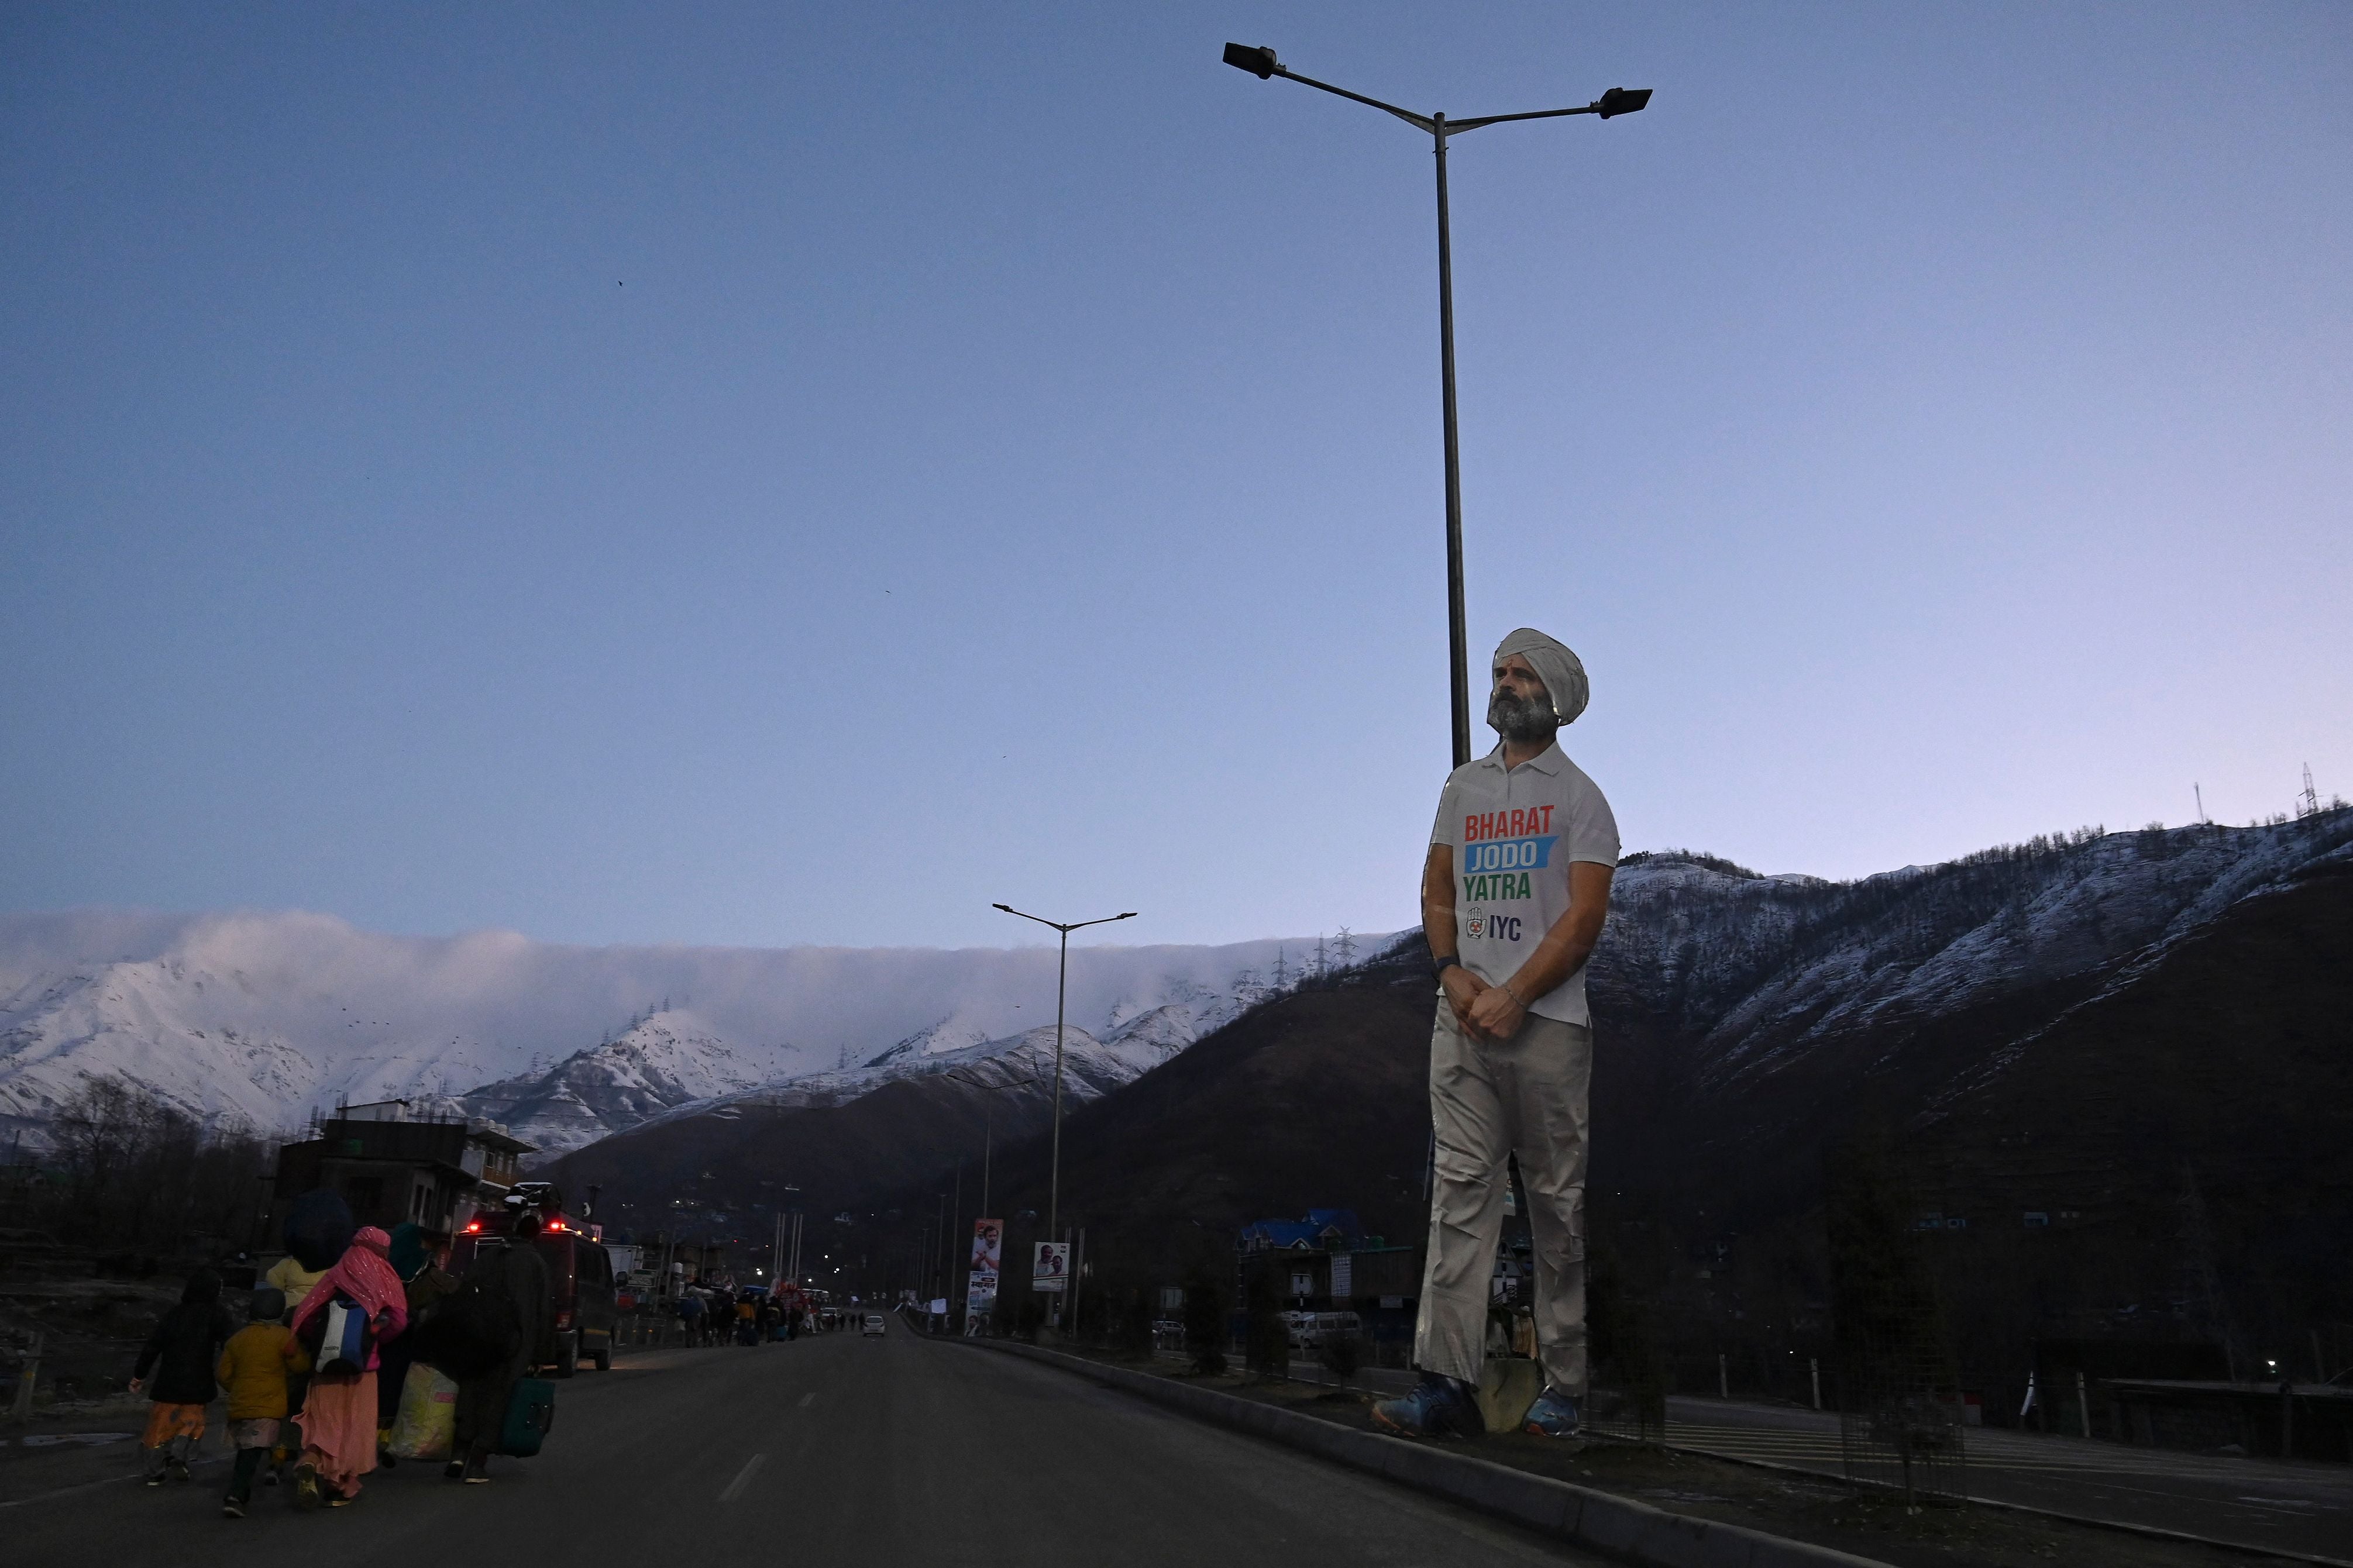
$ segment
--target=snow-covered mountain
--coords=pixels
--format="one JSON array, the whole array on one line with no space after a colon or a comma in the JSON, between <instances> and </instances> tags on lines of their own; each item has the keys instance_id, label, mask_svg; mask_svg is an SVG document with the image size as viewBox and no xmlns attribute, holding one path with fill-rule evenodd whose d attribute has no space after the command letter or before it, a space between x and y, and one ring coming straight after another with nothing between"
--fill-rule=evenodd
<instances>
[{"instance_id":1,"label":"snow-covered mountain","mask_svg":"<svg viewBox=\"0 0 2353 1568\"><path fill-rule=\"evenodd\" d=\"M1932 868L1909 867L1850 883L1757 876L1708 858L1669 853L1632 858L1618 874L1610 920L1593 964L1591 986L1629 1016L1645 1016L1688 1042L1701 1082L1716 1088L1803 1060L1817 1044L1946 1016L2028 993L2067 994L2119 982L2118 965L2139 964L2247 897L2283 887L2317 864L2353 856L2353 812L2338 810L2263 826L2199 826L2105 834L2093 831L1989 850Z\"/></svg>"},{"instance_id":2,"label":"snow-covered mountain","mask_svg":"<svg viewBox=\"0 0 2353 1568\"><path fill-rule=\"evenodd\" d=\"M479 1087L458 1099L463 1113L501 1122L546 1156L568 1151L681 1105L721 1097L767 1080L790 1068L785 1052L735 1048L689 1010L661 1010L636 1022L617 1038L577 1052L541 1074L528 1072Z\"/></svg>"},{"instance_id":3,"label":"snow-covered mountain","mask_svg":"<svg viewBox=\"0 0 2353 1568\"><path fill-rule=\"evenodd\" d=\"M426 1098L504 1121L551 1152L574 1147L664 1110L784 1080L874 1066L893 1051L922 1059L1018 1038L1053 1006L1056 950L588 948L540 943L509 931L427 940L366 933L331 917L307 913L168 915L99 910L0 916L0 1126L38 1130L58 1103L91 1078L131 1078L200 1121L289 1129L333 1101ZM1176 1049L1241 1009L1279 965L1298 966L1313 941L1267 941L1213 946L1085 947L1071 953L1068 1017L1095 1038L1159 1050Z\"/></svg>"},{"instance_id":4,"label":"snow-covered mountain","mask_svg":"<svg viewBox=\"0 0 2353 1568\"><path fill-rule=\"evenodd\" d=\"M907 1036L858 1065L801 1072L772 1052L738 1051L690 1013L673 1010L651 1015L609 1042L576 1053L548 1070L480 1086L458 1101L465 1113L501 1121L538 1148L533 1164L644 1122L749 1104L808 1106L843 1104L887 1082L957 1068L997 1088L1051 1077L1054 1034L1051 1025L992 1038L968 1009ZM1257 994L1247 983L1229 992L1182 983L1171 987L1180 998L1146 1007L1124 1004L1101 1038L1074 1024L1065 1027L1065 1096L1085 1100L1134 1079L1240 1013Z\"/></svg>"}]
</instances>

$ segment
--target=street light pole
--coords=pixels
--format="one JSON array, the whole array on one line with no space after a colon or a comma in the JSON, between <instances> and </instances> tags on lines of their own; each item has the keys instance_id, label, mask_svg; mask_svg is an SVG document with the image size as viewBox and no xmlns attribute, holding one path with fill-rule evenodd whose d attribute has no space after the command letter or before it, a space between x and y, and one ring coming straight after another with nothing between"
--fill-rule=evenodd
<instances>
[{"instance_id":1,"label":"street light pole","mask_svg":"<svg viewBox=\"0 0 2353 1568\"><path fill-rule=\"evenodd\" d=\"M1447 153L1448 130L1443 113L1432 116L1436 172L1445 498L1451 712L1453 766L1460 767L1471 759L1471 726L1456 390Z\"/></svg>"},{"instance_id":2,"label":"street light pole","mask_svg":"<svg viewBox=\"0 0 2353 1568\"><path fill-rule=\"evenodd\" d=\"M1426 116L1294 73L1282 65L1271 47L1226 44L1223 62L1266 79L1278 76L1383 110L1430 134L1434 144L1437 190L1442 416L1445 470L1451 696L1453 764L1458 767L1470 761L1472 717L1462 554L1447 157L1450 136L1500 122L1592 113L1604 120L1646 108L1652 89L1611 89L1586 106L1449 121L1442 112Z\"/></svg>"},{"instance_id":3,"label":"street light pole","mask_svg":"<svg viewBox=\"0 0 2353 1568\"><path fill-rule=\"evenodd\" d=\"M1060 958L1058 972L1058 991L1049 1223L1046 1233L1050 1241L1056 1239L1059 1207L1059 1152L1062 1106L1064 1015L1067 970L1067 946L1069 934L1078 929L1134 918L1134 910L1080 922L1061 923L1027 913L1004 903L993 904L994 909L1056 929L1060 936Z\"/></svg>"}]
</instances>

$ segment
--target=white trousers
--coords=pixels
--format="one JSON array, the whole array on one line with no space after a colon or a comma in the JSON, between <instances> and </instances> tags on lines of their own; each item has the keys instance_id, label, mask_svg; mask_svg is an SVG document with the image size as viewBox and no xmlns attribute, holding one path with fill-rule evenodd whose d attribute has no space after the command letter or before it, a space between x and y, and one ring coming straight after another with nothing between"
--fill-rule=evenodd
<instances>
[{"instance_id":1,"label":"white trousers","mask_svg":"<svg viewBox=\"0 0 2353 1568\"><path fill-rule=\"evenodd\" d=\"M1468 1039L1441 995L1432 1037L1430 1083L1436 1146L1428 1254L1418 1318L1415 1356L1419 1368L1477 1384L1484 1357L1490 1288L1509 1181L1507 1156L1516 1155L1526 1200L1535 1268L1534 1319L1546 1385L1582 1397L1587 1379L1585 1194L1592 1038L1590 1027L1530 1016L1513 1040L1500 1044Z\"/></svg>"}]
</instances>

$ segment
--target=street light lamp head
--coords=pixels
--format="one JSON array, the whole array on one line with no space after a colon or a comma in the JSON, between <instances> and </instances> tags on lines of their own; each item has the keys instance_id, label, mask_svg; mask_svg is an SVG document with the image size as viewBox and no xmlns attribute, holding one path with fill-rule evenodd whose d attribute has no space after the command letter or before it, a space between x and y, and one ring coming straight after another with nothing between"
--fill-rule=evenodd
<instances>
[{"instance_id":1,"label":"street light lamp head","mask_svg":"<svg viewBox=\"0 0 2353 1568\"><path fill-rule=\"evenodd\" d=\"M1113 918L1117 920L1124 920L1135 917L1135 911L1127 911L1120 914Z\"/></svg>"},{"instance_id":2,"label":"street light lamp head","mask_svg":"<svg viewBox=\"0 0 2353 1568\"><path fill-rule=\"evenodd\" d=\"M1652 89L1630 89L1612 88L1605 92L1594 106L1599 117L1605 120L1617 115L1640 111L1646 107L1652 94Z\"/></svg>"},{"instance_id":3,"label":"street light lamp head","mask_svg":"<svg viewBox=\"0 0 2353 1568\"><path fill-rule=\"evenodd\" d=\"M1229 66L1249 71L1263 81L1282 68L1271 47L1252 47L1229 42L1224 47L1222 60Z\"/></svg>"}]
</instances>

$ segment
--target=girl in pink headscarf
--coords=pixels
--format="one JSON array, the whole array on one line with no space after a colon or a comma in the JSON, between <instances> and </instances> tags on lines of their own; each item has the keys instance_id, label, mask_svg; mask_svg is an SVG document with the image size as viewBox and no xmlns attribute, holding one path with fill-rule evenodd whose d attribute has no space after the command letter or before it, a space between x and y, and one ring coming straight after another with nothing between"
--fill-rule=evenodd
<instances>
[{"instance_id":1,"label":"girl in pink headscarf","mask_svg":"<svg viewBox=\"0 0 2353 1568\"><path fill-rule=\"evenodd\" d=\"M345 1506L360 1492L359 1477L376 1467L378 1352L372 1346L364 1371L322 1371L313 1374L302 1411L295 1418L302 1432L304 1446L297 1471L297 1507ZM403 1284L386 1257L390 1239L383 1229L369 1226L356 1231L348 1248L307 1296L292 1322L299 1338L340 1294L361 1308L374 1321L377 1345L402 1333L406 1324L406 1309Z\"/></svg>"}]
</instances>

